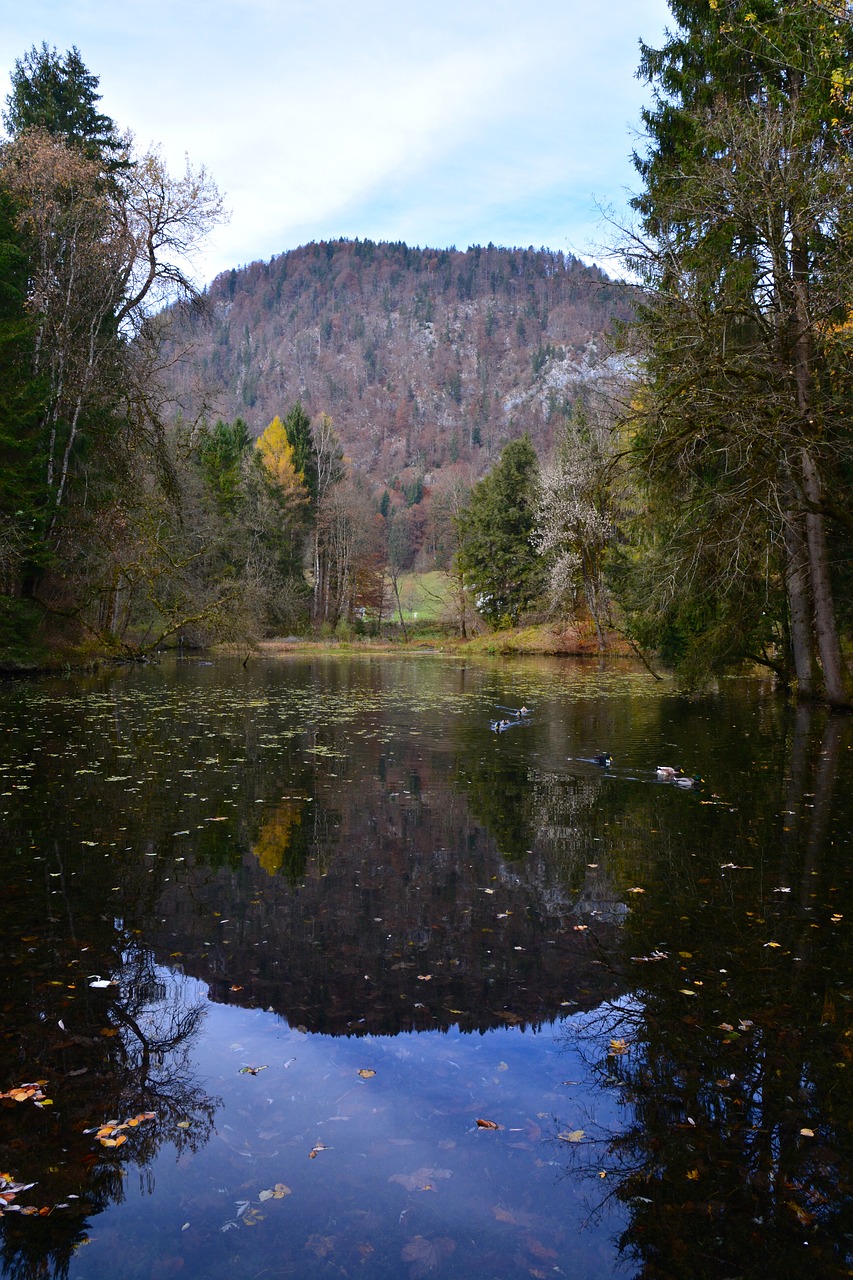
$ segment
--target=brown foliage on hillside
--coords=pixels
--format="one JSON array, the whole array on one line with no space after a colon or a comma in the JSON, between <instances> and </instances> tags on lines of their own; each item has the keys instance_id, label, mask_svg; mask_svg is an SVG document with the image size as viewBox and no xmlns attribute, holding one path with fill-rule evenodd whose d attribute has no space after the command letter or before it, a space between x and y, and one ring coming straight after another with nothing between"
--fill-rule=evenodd
<instances>
[{"instance_id":1,"label":"brown foliage on hillside","mask_svg":"<svg viewBox=\"0 0 853 1280\"><path fill-rule=\"evenodd\" d=\"M255 434L299 399L313 419L328 412L353 463L380 484L411 469L422 475L460 462L485 471L506 441L528 431L539 450L545 449L581 387L619 365L606 336L614 321L630 318L630 289L569 256L550 251L472 247L465 252L343 240L309 245L219 276L208 290L208 316L187 321L194 329L192 365L175 369L176 390L191 410L200 407L192 386L200 374L215 416L246 418Z\"/></svg>"}]
</instances>

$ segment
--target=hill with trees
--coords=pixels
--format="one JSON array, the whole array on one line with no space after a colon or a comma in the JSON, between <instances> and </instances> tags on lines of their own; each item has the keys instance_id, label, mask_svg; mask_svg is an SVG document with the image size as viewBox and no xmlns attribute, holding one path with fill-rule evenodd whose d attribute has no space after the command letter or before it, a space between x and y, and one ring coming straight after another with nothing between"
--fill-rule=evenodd
<instances>
[{"instance_id":1,"label":"hill with trees","mask_svg":"<svg viewBox=\"0 0 853 1280\"><path fill-rule=\"evenodd\" d=\"M401 243L340 240L313 244L221 274L208 289L206 315L190 317L178 330L177 341L192 340L191 358L177 366L171 381L189 416L198 415L208 404L207 417L244 418L257 437L273 418L299 401L312 419L327 413L353 465L380 485L417 482L438 469L469 463L477 475L490 467L506 442L527 432L538 451L546 451L581 389L623 365L607 338L614 322L631 316L631 289L572 257L548 250L469 247L466 251L411 248Z\"/></svg>"}]
</instances>

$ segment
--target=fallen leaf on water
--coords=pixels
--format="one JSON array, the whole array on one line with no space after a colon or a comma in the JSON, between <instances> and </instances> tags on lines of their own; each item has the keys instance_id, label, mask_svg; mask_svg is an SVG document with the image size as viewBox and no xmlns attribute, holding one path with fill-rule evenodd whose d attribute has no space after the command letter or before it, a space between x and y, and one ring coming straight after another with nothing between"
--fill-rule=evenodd
<instances>
[{"instance_id":1,"label":"fallen leaf on water","mask_svg":"<svg viewBox=\"0 0 853 1280\"><path fill-rule=\"evenodd\" d=\"M626 892L634 894L641 894L646 893L644 889L638 886L628 888Z\"/></svg>"},{"instance_id":2,"label":"fallen leaf on water","mask_svg":"<svg viewBox=\"0 0 853 1280\"><path fill-rule=\"evenodd\" d=\"M528 1251L541 1260L546 1261L551 1259L555 1259L559 1256L556 1251L546 1246L534 1236L527 1236L524 1242Z\"/></svg>"},{"instance_id":3,"label":"fallen leaf on water","mask_svg":"<svg viewBox=\"0 0 853 1280\"><path fill-rule=\"evenodd\" d=\"M335 1241L334 1237L328 1236L320 1236L315 1234L310 1236L305 1243L304 1248L312 1253L318 1258L323 1258L334 1251L335 1247Z\"/></svg>"},{"instance_id":4,"label":"fallen leaf on water","mask_svg":"<svg viewBox=\"0 0 853 1280\"><path fill-rule=\"evenodd\" d=\"M628 1052L629 1045L627 1040L623 1038L612 1038L610 1042L609 1056L619 1056Z\"/></svg>"},{"instance_id":5,"label":"fallen leaf on water","mask_svg":"<svg viewBox=\"0 0 853 1280\"><path fill-rule=\"evenodd\" d=\"M502 1128L501 1125L491 1120L479 1118L476 1121L477 1126L480 1128L492 1130L498 1130Z\"/></svg>"},{"instance_id":6,"label":"fallen leaf on water","mask_svg":"<svg viewBox=\"0 0 853 1280\"><path fill-rule=\"evenodd\" d=\"M320 1151L331 1149L325 1144L317 1142L309 1153L309 1158L314 1159Z\"/></svg>"},{"instance_id":7,"label":"fallen leaf on water","mask_svg":"<svg viewBox=\"0 0 853 1280\"><path fill-rule=\"evenodd\" d=\"M184 1120L177 1122L177 1127L184 1129L190 1129L190 1121Z\"/></svg>"},{"instance_id":8,"label":"fallen leaf on water","mask_svg":"<svg viewBox=\"0 0 853 1280\"><path fill-rule=\"evenodd\" d=\"M579 1143L585 1138L585 1131L579 1128L578 1130L561 1133L557 1135L560 1140L573 1143Z\"/></svg>"},{"instance_id":9,"label":"fallen leaf on water","mask_svg":"<svg viewBox=\"0 0 853 1280\"><path fill-rule=\"evenodd\" d=\"M802 1136L811 1137L815 1137L814 1131L809 1128L805 1127L800 1129L800 1133Z\"/></svg>"},{"instance_id":10,"label":"fallen leaf on water","mask_svg":"<svg viewBox=\"0 0 853 1280\"><path fill-rule=\"evenodd\" d=\"M456 1245L452 1239L445 1237L437 1237L430 1240L418 1234L402 1248L401 1257L403 1261L411 1263L410 1273L414 1280L418 1280L432 1270L436 1269L443 1260L447 1258L455 1251Z\"/></svg>"},{"instance_id":11,"label":"fallen leaf on water","mask_svg":"<svg viewBox=\"0 0 853 1280\"><path fill-rule=\"evenodd\" d=\"M699 1179L699 1173L698 1169L688 1170L685 1177L689 1180L694 1180L694 1181Z\"/></svg>"},{"instance_id":12,"label":"fallen leaf on water","mask_svg":"<svg viewBox=\"0 0 853 1280\"><path fill-rule=\"evenodd\" d=\"M452 1176L451 1171L447 1169L428 1167L422 1167L411 1174L396 1174L389 1177L388 1181L398 1183L408 1191L436 1190L432 1183L439 1179L447 1179Z\"/></svg>"},{"instance_id":13,"label":"fallen leaf on water","mask_svg":"<svg viewBox=\"0 0 853 1280\"><path fill-rule=\"evenodd\" d=\"M799 1205L792 1201L788 1201L784 1203L792 1212L802 1226L808 1226L814 1221L814 1215Z\"/></svg>"},{"instance_id":14,"label":"fallen leaf on water","mask_svg":"<svg viewBox=\"0 0 853 1280\"><path fill-rule=\"evenodd\" d=\"M276 1183L273 1188L262 1190L259 1194L259 1201L264 1202L274 1198L279 1199L291 1194L291 1189L282 1183Z\"/></svg>"},{"instance_id":15,"label":"fallen leaf on water","mask_svg":"<svg viewBox=\"0 0 853 1280\"><path fill-rule=\"evenodd\" d=\"M362 1068L357 1071L358 1076L364 1079L369 1079L375 1076L377 1072L373 1069L367 1068Z\"/></svg>"},{"instance_id":16,"label":"fallen leaf on water","mask_svg":"<svg viewBox=\"0 0 853 1280\"><path fill-rule=\"evenodd\" d=\"M244 1074L249 1074L253 1076L257 1075L260 1072L268 1068L268 1064L264 1064L256 1067L250 1066L244 1066L239 1069L239 1073Z\"/></svg>"},{"instance_id":17,"label":"fallen leaf on water","mask_svg":"<svg viewBox=\"0 0 853 1280\"><path fill-rule=\"evenodd\" d=\"M424 975L417 975L418 981L429 981L433 978L431 974Z\"/></svg>"},{"instance_id":18,"label":"fallen leaf on water","mask_svg":"<svg viewBox=\"0 0 853 1280\"><path fill-rule=\"evenodd\" d=\"M689 996L695 996L697 995L696 991L689 989L680 989L680 993Z\"/></svg>"},{"instance_id":19,"label":"fallen leaf on water","mask_svg":"<svg viewBox=\"0 0 853 1280\"><path fill-rule=\"evenodd\" d=\"M777 948L782 947L780 943L773 941L763 944L765 948Z\"/></svg>"}]
</instances>

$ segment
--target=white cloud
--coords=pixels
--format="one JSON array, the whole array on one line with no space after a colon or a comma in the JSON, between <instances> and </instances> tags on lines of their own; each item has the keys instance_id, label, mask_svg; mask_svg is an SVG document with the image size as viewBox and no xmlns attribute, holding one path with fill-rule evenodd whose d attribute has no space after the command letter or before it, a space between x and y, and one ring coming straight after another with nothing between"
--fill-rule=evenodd
<instances>
[{"instance_id":1,"label":"white cloud","mask_svg":"<svg viewBox=\"0 0 853 1280\"><path fill-rule=\"evenodd\" d=\"M62 49L77 44L89 68L101 77L102 105L120 124L132 126L140 142L159 141L174 168L182 167L184 152L211 171L232 210L231 223L217 231L199 268L206 278L225 267L281 251L305 240L340 235L405 239L417 243L505 242L516 228L522 242L563 247L587 240L596 218L595 201L618 202L630 177L628 127L637 121L642 91L634 78L638 38L658 39L666 16L664 0L612 0L605 17L582 0L469 0L464 6L445 0L297 0L135 0L118 6L111 1L32 0L4 23L8 63L42 38Z\"/></svg>"}]
</instances>

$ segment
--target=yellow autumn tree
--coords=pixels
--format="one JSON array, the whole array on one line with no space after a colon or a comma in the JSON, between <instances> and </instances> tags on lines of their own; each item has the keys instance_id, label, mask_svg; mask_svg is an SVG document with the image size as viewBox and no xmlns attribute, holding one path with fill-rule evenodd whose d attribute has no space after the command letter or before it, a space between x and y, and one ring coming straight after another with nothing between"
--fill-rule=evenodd
<instances>
[{"instance_id":1,"label":"yellow autumn tree","mask_svg":"<svg viewBox=\"0 0 853 1280\"><path fill-rule=\"evenodd\" d=\"M256 446L260 458L268 477L279 492L280 497L288 508L302 508L309 502L309 494L304 482L304 473L296 469L294 458L294 448L288 439L286 428L277 414L258 440Z\"/></svg>"}]
</instances>

